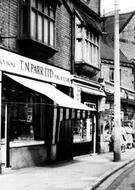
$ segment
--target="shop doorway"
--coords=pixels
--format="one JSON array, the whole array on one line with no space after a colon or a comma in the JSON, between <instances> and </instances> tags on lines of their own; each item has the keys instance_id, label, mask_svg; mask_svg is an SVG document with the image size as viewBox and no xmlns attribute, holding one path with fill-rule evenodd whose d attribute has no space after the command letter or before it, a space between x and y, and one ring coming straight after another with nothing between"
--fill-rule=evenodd
<instances>
[{"instance_id":1,"label":"shop doorway","mask_svg":"<svg viewBox=\"0 0 135 190\"><path fill-rule=\"evenodd\" d=\"M96 132L97 124L96 115L95 113L91 113L89 118L79 120L75 121L74 120L73 129L73 155L76 156L80 155L96 153Z\"/></svg>"}]
</instances>

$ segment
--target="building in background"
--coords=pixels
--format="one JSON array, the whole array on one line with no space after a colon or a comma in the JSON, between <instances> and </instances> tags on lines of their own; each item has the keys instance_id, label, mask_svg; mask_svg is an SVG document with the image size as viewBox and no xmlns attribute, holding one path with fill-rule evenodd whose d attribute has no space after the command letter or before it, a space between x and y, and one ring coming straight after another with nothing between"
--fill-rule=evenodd
<instances>
[{"instance_id":1,"label":"building in background","mask_svg":"<svg viewBox=\"0 0 135 190\"><path fill-rule=\"evenodd\" d=\"M131 121L134 127L135 117L135 106L134 102L135 98L135 75L134 71L135 67L134 60L134 47L135 43L134 32L134 24L135 19L134 12L132 12L128 13L120 14L119 21L120 27L119 31L120 45L120 81L121 89L120 87L121 95L121 119L123 123L126 121ZM113 123L114 111L114 16L108 16L103 18L102 26L103 32L101 46L101 61L102 65L101 70L101 75L104 79L105 87L106 96L107 94L106 101L105 110L103 116L103 126L104 128L102 138L102 142L107 140L104 137L106 133L105 134L105 129L106 123L110 122L109 123L112 128ZM108 145L108 141L103 143L103 151L107 151L109 150Z\"/></svg>"},{"instance_id":2,"label":"building in background","mask_svg":"<svg viewBox=\"0 0 135 190\"><path fill-rule=\"evenodd\" d=\"M74 18L73 23L74 28L73 35L73 41L75 42L73 46L74 57L73 58L74 65L73 76L73 95L76 100L85 104L94 110L90 115L89 118L84 119L80 121L80 119L74 122L73 131L74 132L73 139L73 155L79 155L89 153L93 153L100 152L100 134L101 130L100 119L101 112L103 111L104 104L105 94L99 81L100 77L100 68L101 64L100 59L100 42L102 30L101 29L100 7L100 0L92 1L80 1L76 0L72 5L68 4L72 12Z\"/></svg>"}]
</instances>

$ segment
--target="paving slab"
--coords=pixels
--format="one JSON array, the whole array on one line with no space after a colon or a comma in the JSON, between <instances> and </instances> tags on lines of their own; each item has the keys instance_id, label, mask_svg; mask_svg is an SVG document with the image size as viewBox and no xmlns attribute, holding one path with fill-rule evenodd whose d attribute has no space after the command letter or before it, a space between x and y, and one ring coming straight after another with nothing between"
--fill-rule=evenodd
<instances>
[{"instance_id":1,"label":"paving slab","mask_svg":"<svg viewBox=\"0 0 135 190\"><path fill-rule=\"evenodd\" d=\"M121 161L117 162L113 162L113 153L111 152L102 154L92 155L87 155L76 157L71 161L48 166L24 168L16 170L8 169L3 169L3 171L0 175L0 189L5 190L62 190L90 190L96 188L99 184L121 168L130 163L135 161L135 148L131 149L127 149L125 153L121 153Z\"/></svg>"}]
</instances>

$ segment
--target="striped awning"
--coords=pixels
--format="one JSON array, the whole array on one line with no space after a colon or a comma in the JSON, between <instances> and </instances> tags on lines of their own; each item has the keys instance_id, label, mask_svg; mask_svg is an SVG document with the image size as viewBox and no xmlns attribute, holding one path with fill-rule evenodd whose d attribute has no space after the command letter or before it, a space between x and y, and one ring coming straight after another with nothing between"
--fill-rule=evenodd
<instances>
[{"instance_id":1,"label":"striped awning","mask_svg":"<svg viewBox=\"0 0 135 190\"><path fill-rule=\"evenodd\" d=\"M18 83L19 83L24 86L37 92L46 96L54 101L58 106L66 108L70 108L79 110L96 111L91 108L75 100L69 96L57 89L52 85L44 82L39 81L26 78L9 74L4 74L7 76Z\"/></svg>"}]
</instances>

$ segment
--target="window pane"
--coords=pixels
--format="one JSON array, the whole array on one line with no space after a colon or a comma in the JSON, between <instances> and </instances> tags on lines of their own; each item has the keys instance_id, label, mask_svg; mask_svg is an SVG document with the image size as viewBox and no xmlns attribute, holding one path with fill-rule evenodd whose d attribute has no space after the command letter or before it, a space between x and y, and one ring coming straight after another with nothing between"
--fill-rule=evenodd
<instances>
[{"instance_id":1,"label":"window pane","mask_svg":"<svg viewBox=\"0 0 135 190\"><path fill-rule=\"evenodd\" d=\"M53 7L50 6L50 17L53 18L54 18L54 11Z\"/></svg>"},{"instance_id":2,"label":"window pane","mask_svg":"<svg viewBox=\"0 0 135 190\"><path fill-rule=\"evenodd\" d=\"M90 50L91 52L90 47L90 43L88 43L88 62L90 65Z\"/></svg>"},{"instance_id":3,"label":"window pane","mask_svg":"<svg viewBox=\"0 0 135 190\"><path fill-rule=\"evenodd\" d=\"M98 48L96 46L96 65L98 68Z\"/></svg>"},{"instance_id":4,"label":"window pane","mask_svg":"<svg viewBox=\"0 0 135 190\"><path fill-rule=\"evenodd\" d=\"M83 53L84 51L84 59L86 63L87 61L87 41L85 39L84 43L84 47L82 48L84 48Z\"/></svg>"},{"instance_id":5,"label":"window pane","mask_svg":"<svg viewBox=\"0 0 135 190\"><path fill-rule=\"evenodd\" d=\"M44 42L48 44L48 21L45 17L44 22Z\"/></svg>"},{"instance_id":6,"label":"window pane","mask_svg":"<svg viewBox=\"0 0 135 190\"><path fill-rule=\"evenodd\" d=\"M75 61L81 61L82 59L82 41L80 41L76 40L76 43L75 48L76 46L75 51Z\"/></svg>"},{"instance_id":7,"label":"window pane","mask_svg":"<svg viewBox=\"0 0 135 190\"><path fill-rule=\"evenodd\" d=\"M42 42L42 16L40 15L38 15L38 40L41 40Z\"/></svg>"},{"instance_id":8,"label":"window pane","mask_svg":"<svg viewBox=\"0 0 135 190\"><path fill-rule=\"evenodd\" d=\"M76 27L76 38L78 39L82 37L82 28L81 28L77 26Z\"/></svg>"},{"instance_id":9,"label":"window pane","mask_svg":"<svg viewBox=\"0 0 135 190\"><path fill-rule=\"evenodd\" d=\"M50 22L50 45L52 45L53 47L54 43L54 23L52 22Z\"/></svg>"},{"instance_id":10,"label":"window pane","mask_svg":"<svg viewBox=\"0 0 135 190\"><path fill-rule=\"evenodd\" d=\"M47 14L49 14L48 11L49 8L46 2L45 2L44 6L44 10L45 14L49 15Z\"/></svg>"},{"instance_id":11,"label":"window pane","mask_svg":"<svg viewBox=\"0 0 135 190\"><path fill-rule=\"evenodd\" d=\"M32 0L32 6L35 7L36 7L36 0Z\"/></svg>"},{"instance_id":12,"label":"window pane","mask_svg":"<svg viewBox=\"0 0 135 190\"><path fill-rule=\"evenodd\" d=\"M110 82L114 82L114 69L112 68L110 68L109 73Z\"/></svg>"},{"instance_id":13,"label":"window pane","mask_svg":"<svg viewBox=\"0 0 135 190\"><path fill-rule=\"evenodd\" d=\"M35 38L36 38L36 13L33 11L32 10L31 17L31 36Z\"/></svg>"},{"instance_id":14,"label":"window pane","mask_svg":"<svg viewBox=\"0 0 135 190\"><path fill-rule=\"evenodd\" d=\"M41 11L42 11L42 0L38 0L38 10Z\"/></svg>"}]
</instances>

